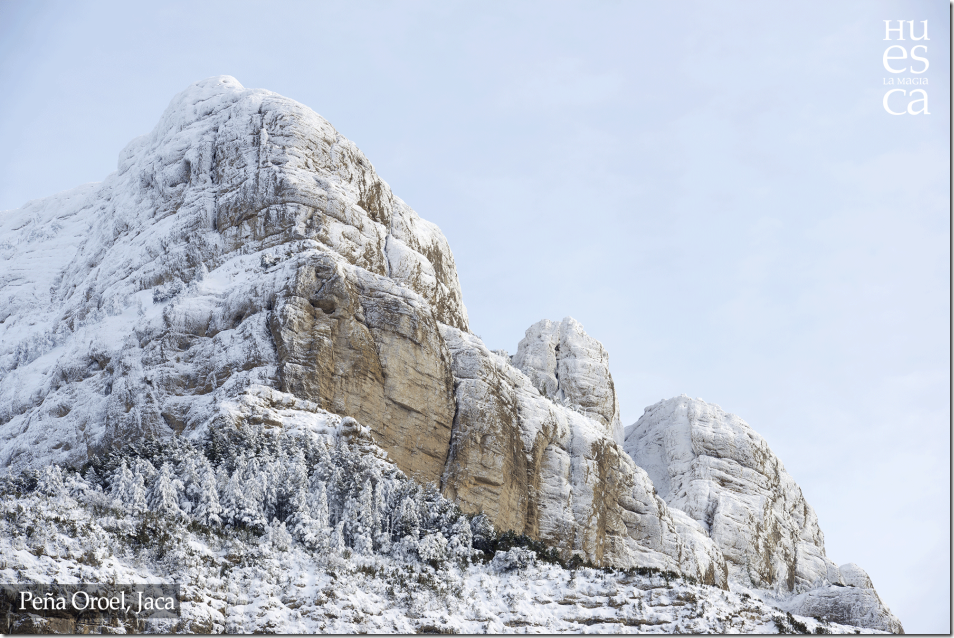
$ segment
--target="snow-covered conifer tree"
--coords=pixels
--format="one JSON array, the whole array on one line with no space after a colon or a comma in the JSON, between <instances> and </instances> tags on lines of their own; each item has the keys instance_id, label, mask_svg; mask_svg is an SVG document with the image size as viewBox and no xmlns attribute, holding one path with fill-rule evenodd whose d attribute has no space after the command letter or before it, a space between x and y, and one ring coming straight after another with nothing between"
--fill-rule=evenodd
<instances>
[{"instance_id":1,"label":"snow-covered conifer tree","mask_svg":"<svg viewBox=\"0 0 954 638\"><path fill-rule=\"evenodd\" d=\"M418 544L417 549L419 556L422 560L432 562L443 562L447 557L448 543L444 536L439 533L428 533L422 538Z\"/></svg>"},{"instance_id":2,"label":"snow-covered conifer tree","mask_svg":"<svg viewBox=\"0 0 954 638\"><path fill-rule=\"evenodd\" d=\"M361 535L362 530L358 517L358 500L352 496L348 496L345 501L342 511L341 518L339 524L342 528L342 539L345 545L353 548L355 538Z\"/></svg>"},{"instance_id":3,"label":"snow-covered conifer tree","mask_svg":"<svg viewBox=\"0 0 954 638\"><path fill-rule=\"evenodd\" d=\"M342 552L346 547L344 539L344 521L340 521L335 527L330 537L329 549L337 553Z\"/></svg>"},{"instance_id":4,"label":"snow-covered conifer tree","mask_svg":"<svg viewBox=\"0 0 954 638\"><path fill-rule=\"evenodd\" d=\"M117 507L125 507L125 498L127 487L132 481L132 474L125 460L122 460L121 464L116 469L109 480L109 494Z\"/></svg>"},{"instance_id":5,"label":"snow-covered conifer tree","mask_svg":"<svg viewBox=\"0 0 954 638\"><path fill-rule=\"evenodd\" d=\"M145 482L142 475L129 469L124 459L113 475L110 484L111 488L110 495L115 506L134 512L146 511L146 501Z\"/></svg>"},{"instance_id":6,"label":"snow-covered conifer tree","mask_svg":"<svg viewBox=\"0 0 954 638\"><path fill-rule=\"evenodd\" d=\"M373 538L376 546L380 551L387 552L390 550L391 539L390 538L390 521L387 510L387 499L385 495L388 490L389 481L382 479L377 482L374 489L373 516Z\"/></svg>"},{"instance_id":7,"label":"snow-covered conifer tree","mask_svg":"<svg viewBox=\"0 0 954 638\"><path fill-rule=\"evenodd\" d=\"M66 493L66 489L62 470L57 465L46 465L37 472L37 489L46 494L52 496L58 496Z\"/></svg>"},{"instance_id":8,"label":"snow-covered conifer tree","mask_svg":"<svg viewBox=\"0 0 954 638\"><path fill-rule=\"evenodd\" d=\"M330 462L328 476L326 483L326 492L328 501L331 524L335 525L342 520L344 506L347 498L348 490L347 478L343 469L340 465Z\"/></svg>"},{"instance_id":9,"label":"snow-covered conifer tree","mask_svg":"<svg viewBox=\"0 0 954 638\"><path fill-rule=\"evenodd\" d=\"M312 518L316 521L317 525L323 529L330 527L330 517L324 482L318 482L315 489L311 491L311 495L309 506Z\"/></svg>"},{"instance_id":10,"label":"snow-covered conifer tree","mask_svg":"<svg viewBox=\"0 0 954 638\"><path fill-rule=\"evenodd\" d=\"M180 517L186 515L179 506L181 496L184 488L182 483L173 473L172 465L166 461L161 467L147 494L147 503L150 510L158 514L173 517Z\"/></svg>"},{"instance_id":11,"label":"snow-covered conifer tree","mask_svg":"<svg viewBox=\"0 0 954 638\"><path fill-rule=\"evenodd\" d=\"M494 534L494 528L489 518L486 514L481 513L473 517L470 523L472 535L472 542L473 546L478 547L490 541Z\"/></svg>"},{"instance_id":12,"label":"snow-covered conifer tree","mask_svg":"<svg viewBox=\"0 0 954 638\"><path fill-rule=\"evenodd\" d=\"M182 505L184 511L190 512L197 500L201 482L205 467L208 463L204 456L196 454L185 454L178 464L176 473L184 485L184 501ZM190 506L185 506L187 502Z\"/></svg>"},{"instance_id":13,"label":"snow-covered conifer tree","mask_svg":"<svg viewBox=\"0 0 954 638\"><path fill-rule=\"evenodd\" d=\"M356 498L348 498L343 518L345 525L347 539L356 552L362 554L371 554L373 546L372 539L374 534L373 495L373 489L370 480L365 480L361 490Z\"/></svg>"},{"instance_id":14,"label":"snow-covered conifer tree","mask_svg":"<svg viewBox=\"0 0 954 638\"><path fill-rule=\"evenodd\" d=\"M240 483L241 488L238 492L237 507L235 517L236 521L248 527L262 531L267 527L268 523L264 513L265 489L264 484L266 480L262 467L257 458L253 455L248 458L241 474Z\"/></svg>"},{"instance_id":15,"label":"snow-covered conifer tree","mask_svg":"<svg viewBox=\"0 0 954 638\"><path fill-rule=\"evenodd\" d=\"M283 456L280 461L269 458L258 466L257 475L261 491L261 503L262 515L266 521L271 520L278 516L279 502L279 496L282 491L281 486L284 476L283 461L288 460Z\"/></svg>"},{"instance_id":16,"label":"snow-covered conifer tree","mask_svg":"<svg viewBox=\"0 0 954 638\"><path fill-rule=\"evenodd\" d=\"M138 456L132 461L130 469L134 474L138 474L142 476L144 480L144 483L149 484L153 481L158 472L151 462Z\"/></svg>"},{"instance_id":17,"label":"snow-covered conifer tree","mask_svg":"<svg viewBox=\"0 0 954 638\"><path fill-rule=\"evenodd\" d=\"M239 525L240 519L240 514L242 510L244 497L243 495L241 471L237 468L231 475L226 478L224 470L222 470L224 484L221 491L220 504L222 510L221 515L223 522L233 526Z\"/></svg>"},{"instance_id":18,"label":"snow-covered conifer tree","mask_svg":"<svg viewBox=\"0 0 954 638\"><path fill-rule=\"evenodd\" d=\"M392 525L392 538L395 540L401 540L405 538L409 538L415 541L419 539L420 535L420 520L416 503L410 496L406 496L395 511L395 516Z\"/></svg>"},{"instance_id":19,"label":"snow-covered conifer tree","mask_svg":"<svg viewBox=\"0 0 954 638\"><path fill-rule=\"evenodd\" d=\"M219 501L216 483L216 477L211 465L206 464L201 477L195 482L193 516L202 523L208 525L219 525L222 521L220 517L223 511Z\"/></svg>"},{"instance_id":20,"label":"snow-covered conifer tree","mask_svg":"<svg viewBox=\"0 0 954 638\"><path fill-rule=\"evenodd\" d=\"M472 546L473 540L471 527L469 522L466 517L460 516L455 523L451 526L448 544L448 550L450 554L459 560L468 560L472 556L473 550Z\"/></svg>"},{"instance_id":21,"label":"snow-covered conifer tree","mask_svg":"<svg viewBox=\"0 0 954 638\"><path fill-rule=\"evenodd\" d=\"M286 523L273 519L270 525L267 526L266 539L269 545L275 549L281 551L288 551L292 543L292 538L286 528Z\"/></svg>"},{"instance_id":22,"label":"snow-covered conifer tree","mask_svg":"<svg viewBox=\"0 0 954 638\"><path fill-rule=\"evenodd\" d=\"M143 512L147 510L145 480L143 476L137 472L133 472L132 476L133 480L129 488L128 499L126 502L126 509L136 512Z\"/></svg>"},{"instance_id":23,"label":"snow-covered conifer tree","mask_svg":"<svg viewBox=\"0 0 954 638\"><path fill-rule=\"evenodd\" d=\"M305 498L296 512L290 519L295 536L309 548L321 551L327 549L330 545L331 530L329 524L328 506L323 482L317 481L315 488L305 491Z\"/></svg>"},{"instance_id":24,"label":"snow-covered conifer tree","mask_svg":"<svg viewBox=\"0 0 954 638\"><path fill-rule=\"evenodd\" d=\"M84 475L84 479L90 486L94 490L102 491L102 482L99 476L96 472L94 468L90 466Z\"/></svg>"},{"instance_id":25,"label":"snow-covered conifer tree","mask_svg":"<svg viewBox=\"0 0 954 638\"><path fill-rule=\"evenodd\" d=\"M276 493L277 503L274 514L281 521L287 520L300 510L308 499L308 476L305 458L300 449L291 455L285 455L283 450L278 461L278 471L273 476L276 480Z\"/></svg>"}]
</instances>

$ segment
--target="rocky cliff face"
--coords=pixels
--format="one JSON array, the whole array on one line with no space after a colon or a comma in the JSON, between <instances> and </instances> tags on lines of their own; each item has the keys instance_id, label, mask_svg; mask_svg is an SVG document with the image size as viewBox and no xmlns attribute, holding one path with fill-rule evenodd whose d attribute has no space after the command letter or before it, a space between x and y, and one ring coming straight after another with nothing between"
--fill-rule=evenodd
<instances>
[{"instance_id":1,"label":"rocky cliff face","mask_svg":"<svg viewBox=\"0 0 954 638\"><path fill-rule=\"evenodd\" d=\"M619 443L623 441L623 429L620 421L618 401L608 363L608 355L601 343L586 334L582 326L570 316L559 323L543 320L529 327L513 358L513 364L530 378L534 386L545 396L583 413L603 425L606 433Z\"/></svg>"},{"instance_id":2,"label":"rocky cliff face","mask_svg":"<svg viewBox=\"0 0 954 638\"><path fill-rule=\"evenodd\" d=\"M670 506L682 510L705 527L724 555L735 579L759 587L779 586L789 591L806 588L826 580L842 584L837 566L825 558L823 537L815 514L803 497L801 491L761 437L737 416L725 413L718 407L683 395L651 406L626 433L625 448L639 466L648 472L661 496Z\"/></svg>"},{"instance_id":3,"label":"rocky cliff face","mask_svg":"<svg viewBox=\"0 0 954 638\"><path fill-rule=\"evenodd\" d=\"M193 432L219 401L252 383L267 383L363 420L402 459L407 470L422 480L437 480L443 470L454 410L449 358L436 324L468 328L452 254L443 235L394 196L358 149L309 108L267 91L245 89L230 77L201 81L174 98L153 133L133 141L121 154L118 171L99 184L56 196L4 214L4 268L0 280L4 302L0 461L14 468L48 460L79 463L90 453L135 436Z\"/></svg>"},{"instance_id":4,"label":"rocky cliff face","mask_svg":"<svg viewBox=\"0 0 954 638\"><path fill-rule=\"evenodd\" d=\"M870 578L864 570L855 564L846 564L838 568L845 586L829 585L812 589L789 598L775 601L777 606L794 614L819 618L838 623L847 620L856 625L893 633L904 633L901 623L890 611L877 594Z\"/></svg>"},{"instance_id":5,"label":"rocky cliff face","mask_svg":"<svg viewBox=\"0 0 954 638\"><path fill-rule=\"evenodd\" d=\"M423 482L439 483L469 511L485 510L497 526L553 540L596 561L658 566L726 584L722 558L700 531L672 521L648 479L609 436L618 425L618 407L604 349L573 321L539 324L527 334L545 348L539 363L530 356L535 345L520 350L527 370L555 378L542 396L528 378L469 334L453 257L442 234L395 197L356 147L311 110L270 92L244 89L232 78L213 78L194 85L175 98L152 133L131 143L122 153L118 172L96 187L34 203L3 218L13 242L7 244L3 292L13 297L4 324L2 462L15 468L47 462L80 464L91 454L139 436L197 435L212 426L218 407L252 386L267 385L364 424L401 469ZM16 266L33 258L51 260L37 272Z\"/></svg>"},{"instance_id":6,"label":"rocky cliff face","mask_svg":"<svg viewBox=\"0 0 954 638\"><path fill-rule=\"evenodd\" d=\"M872 589L828 562L816 517L765 442L738 418L684 397L654 405L624 438L606 350L571 318L531 325L513 358L489 351L470 331L452 254L443 234L394 195L358 149L311 109L267 91L245 89L231 77L216 77L194 84L174 98L152 134L134 140L121 154L117 171L100 184L87 185L0 215L0 465L12 470L52 463L77 466L96 453L148 435L199 437L232 413L232 423L289 427L315 410L347 418L370 450L383 449L399 468L419 481L434 483L468 513L485 512L499 529L512 529L603 564L673 570L724 588L733 583L794 593L853 583L851 603L841 607L892 630Z\"/></svg>"},{"instance_id":7,"label":"rocky cliff face","mask_svg":"<svg viewBox=\"0 0 954 638\"><path fill-rule=\"evenodd\" d=\"M595 562L625 567L648 566L683 572L709 584L726 585L726 567L721 554L701 528L687 517L673 517L647 476L609 435L605 422L551 400L505 357L489 351L476 337L445 325L441 329L452 355L452 367L456 382L457 411L444 483L444 495L458 501L465 511L485 511L498 527L528 534L570 552L581 552ZM571 318L558 325L571 326L580 339L593 342ZM587 367L585 357L576 360L582 369Z\"/></svg>"},{"instance_id":8,"label":"rocky cliff face","mask_svg":"<svg viewBox=\"0 0 954 638\"><path fill-rule=\"evenodd\" d=\"M859 615L879 619L874 626L893 631L901 625L877 599L864 591L874 591L866 574L855 565L845 565L847 576L825 555L824 538L816 515L789 474L761 436L738 416L724 412L721 408L683 395L648 407L642 417L626 430L624 447L637 464L646 470L662 499L674 510L680 510L704 527L727 561L731 581L750 587L799 594L798 613L811 616L810 609L821 608L831 620Z\"/></svg>"}]
</instances>

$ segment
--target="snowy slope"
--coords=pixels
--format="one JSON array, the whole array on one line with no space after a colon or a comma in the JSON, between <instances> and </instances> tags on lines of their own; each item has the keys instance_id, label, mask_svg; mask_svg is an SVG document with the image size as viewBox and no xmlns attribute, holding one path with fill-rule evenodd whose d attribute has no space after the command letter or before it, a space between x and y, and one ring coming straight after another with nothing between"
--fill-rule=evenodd
<instances>
[{"instance_id":1,"label":"snowy slope","mask_svg":"<svg viewBox=\"0 0 954 638\"><path fill-rule=\"evenodd\" d=\"M756 593L697 584L665 571L600 569L542 561L533 551L518 546L489 555L471 549L486 528L480 517L462 519L448 501L416 487L390 464L355 424L263 389L236 409L255 412L271 404L295 422L246 435L242 445L229 451L225 438L203 448L178 445L110 459L113 479L97 478L95 468L84 477L50 467L36 474L35 482L0 481L0 575L7 583L174 582L181 585L181 618L146 621L145 631L209 633L413 633L663 633L790 632L873 633L868 630L791 614ZM243 477L242 493L255 493L258 480L264 476L264 504L281 502L280 485L294 480L295 462L273 463L283 453L306 449L315 469L304 474L308 494L321 494L312 520L296 515L287 523L236 524L243 512L228 503L235 476ZM201 473L194 470L212 457L220 463L244 465L246 471L218 477L219 508L201 508ZM45 629L47 620L20 616L8 619L7 633ZM131 474L153 505L143 509L122 485ZM307 531L318 518L334 529L316 538ZM164 487L157 465L184 477ZM175 497L165 505L155 504L167 488ZM59 624L60 629L76 632L81 628ZM217 512L221 522L210 521L210 511ZM362 507L362 494L373 494Z\"/></svg>"}]
</instances>

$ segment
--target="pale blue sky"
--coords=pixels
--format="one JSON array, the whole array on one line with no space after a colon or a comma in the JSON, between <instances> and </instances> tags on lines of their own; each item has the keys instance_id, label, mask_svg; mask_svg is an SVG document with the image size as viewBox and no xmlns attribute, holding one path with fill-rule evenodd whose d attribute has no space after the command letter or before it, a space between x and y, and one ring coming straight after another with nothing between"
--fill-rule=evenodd
<instances>
[{"instance_id":1,"label":"pale blue sky","mask_svg":"<svg viewBox=\"0 0 954 638\"><path fill-rule=\"evenodd\" d=\"M948 2L827 1L822 2L372 3L52 3L0 0L0 210L108 175L127 141L152 129L173 95L200 78L228 73L248 87L271 89L310 106L358 144L398 195L445 232L453 248L473 328L491 347L514 351L527 326L542 318L575 317L608 348L625 424L633 423L646 405L684 392L740 415L767 439L817 511L832 560L861 564L908 632L950 631L949 44ZM882 109L884 20L929 20L929 116L891 116Z\"/></svg>"}]
</instances>

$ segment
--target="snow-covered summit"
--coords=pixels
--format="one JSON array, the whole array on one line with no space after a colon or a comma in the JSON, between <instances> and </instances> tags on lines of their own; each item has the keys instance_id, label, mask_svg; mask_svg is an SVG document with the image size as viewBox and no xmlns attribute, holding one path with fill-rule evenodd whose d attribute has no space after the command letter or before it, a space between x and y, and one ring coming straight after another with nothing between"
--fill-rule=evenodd
<instances>
[{"instance_id":1,"label":"snow-covered summit","mask_svg":"<svg viewBox=\"0 0 954 638\"><path fill-rule=\"evenodd\" d=\"M521 371L491 353L469 331L452 254L442 233L395 197L359 150L312 110L268 91L244 89L236 80L221 76L197 83L175 97L154 130L123 149L118 170L102 183L4 213L5 247L0 293L6 314L0 340L0 463L13 470L53 463L79 465L93 455L134 439L178 435L195 438L214 428L219 409L252 387L270 387L362 424L402 470L423 483L434 482L472 512L491 511L496 526L528 533L595 561L669 569L724 586L726 574L721 556L690 519L672 520L647 479L611 438L619 414L603 348L575 323L567 325L559 402L539 393Z\"/></svg>"},{"instance_id":2,"label":"snow-covered summit","mask_svg":"<svg viewBox=\"0 0 954 638\"><path fill-rule=\"evenodd\" d=\"M815 605L820 596L826 603L827 614L832 618L869 617L866 625L894 632L900 625L877 596L865 572L852 563L840 570L825 554L824 538L817 516L800 489L763 438L745 421L713 404L683 395L649 406L638 421L626 429L624 448L637 464L647 472L659 494L671 509L684 512L705 528L726 559L731 581L742 586L772 590L782 597L796 594L788 610L812 616L803 605Z\"/></svg>"},{"instance_id":3,"label":"snow-covered summit","mask_svg":"<svg viewBox=\"0 0 954 638\"><path fill-rule=\"evenodd\" d=\"M135 157L137 149L143 149L174 137L200 120L210 117L232 106L240 100L255 94L264 96L278 95L264 89L247 89L234 77L223 75L204 79L191 85L174 97L151 133L133 140L121 153L119 171Z\"/></svg>"},{"instance_id":4,"label":"snow-covered summit","mask_svg":"<svg viewBox=\"0 0 954 638\"><path fill-rule=\"evenodd\" d=\"M12 472L49 465L76 466L132 441L178 436L200 441L223 428L275 427L292 431L320 415L339 424L339 438L360 440L366 453L385 457L418 484L433 484L471 516L482 511L494 526L544 542L566 558L575 554L600 565L671 572L713 587L768 587L785 605L803 595L806 605L847 599L825 589L848 583L824 556L822 531L801 493L759 436L737 418L684 396L652 407L621 441L619 407L604 347L571 318L532 325L513 358L489 350L470 330L453 256L444 235L395 196L357 147L309 108L269 91L243 88L233 77L221 76L197 82L175 97L152 132L132 141L120 154L117 171L104 179L0 214L0 467ZM851 604L874 623L885 620L872 589L858 585ZM153 468L167 487L176 483L169 469ZM221 468L220 487L234 478L235 469ZM136 484L123 474L117 480L135 493ZM865 582L852 570L851 583Z\"/></svg>"},{"instance_id":5,"label":"snow-covered summit","mask_svg":"<svg viewBox=\"0 0 954 638\"><path fill-rule=\"evenodd\" d=\"M171 407L171 397L205 396L228 379L243 376L245 383L274 379L277 370L262 349L275 351L262 329L275 293L287 287L297 264L318 253L389 280L428 306L437 320L467 330L467 318L450 248L437 227L423 220L391 193L361 152L312 110L268 91L244 89L235 79L224 76L198 82L175 97L153 131L131 142L120 155L119 169L99 184L87 185L0 215L0 463L17 467L48 461L77 462L115 437L117 432L166 433L193 426L201 410ZM161 382L145 369L165 367ZM209 339L211 351L191 349Z\"/></svg>"},{"instance_id":6,"label":"snow-covered summit","mask_svg":"<svg viewBox=\"0 0 954 638\"><path fill-rule=\"evenodd\" d=\"M559 323L544 319L532 325L518 345L518 350L513 359L514 365L532 379L535 386L544 394L567 405L577 406L605 426L608 434L620 444L623 439L623 429L620 421L618 400L608 363L608 354L600 342L588 335L581 324L571 317L566 317Z\"/></svg>"}]
</instances>

